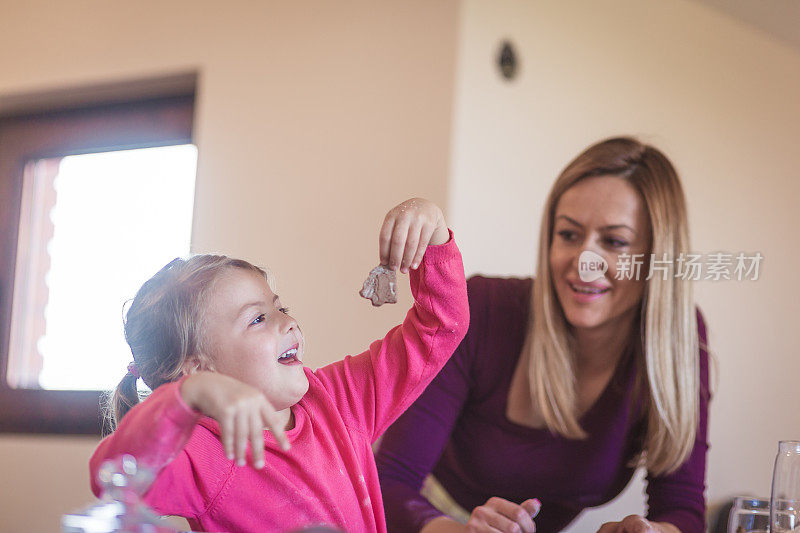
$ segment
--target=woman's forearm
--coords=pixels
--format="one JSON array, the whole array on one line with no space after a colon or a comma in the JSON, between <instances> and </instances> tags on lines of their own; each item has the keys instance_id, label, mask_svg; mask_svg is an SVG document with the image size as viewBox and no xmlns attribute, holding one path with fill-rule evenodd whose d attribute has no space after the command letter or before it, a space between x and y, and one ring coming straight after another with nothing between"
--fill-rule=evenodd
<instances>
[{"instance_id":1,"label":"woman's forearm","mask_svg":"<svg viewBox=\"0 0 800 533\"><path fill-rule=\"evenodd\" d=\"M420 531L420 533L462 533L466 531L466 527L462 524L446 516L440 516L428 522Z\"/></svg>"},{"instance_id":2,"label":"woman's forearm","mask_svg":"<svg viewBox=\"0 0 800 533\"><path fill-rule=\"evenodd\" d=\"M682 533L677 527L670 523L664 522L654 522L653 524L657 526L662 533Z\"/></svg>"}]
</instances>

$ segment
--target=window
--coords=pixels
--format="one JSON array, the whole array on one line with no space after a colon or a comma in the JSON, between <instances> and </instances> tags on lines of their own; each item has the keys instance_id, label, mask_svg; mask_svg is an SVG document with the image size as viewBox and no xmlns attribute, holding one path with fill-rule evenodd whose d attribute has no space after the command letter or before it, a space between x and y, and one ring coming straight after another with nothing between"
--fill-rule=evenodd
<instances>
[{"instance_id":1,"label":"window","mask_svg":"<svg viewBox=\"0 0 800 533\"><path fill-rule=\"evenodd\" d=\"M0 432L71 433L100 434L102 392L117 385L131 356L122 336L122 305L153 272L172 258L189 253L197 149L191 144L193 87L168 96L117 102L44 112L8 113L0 119Z\"/></svg>"}]
</instances>

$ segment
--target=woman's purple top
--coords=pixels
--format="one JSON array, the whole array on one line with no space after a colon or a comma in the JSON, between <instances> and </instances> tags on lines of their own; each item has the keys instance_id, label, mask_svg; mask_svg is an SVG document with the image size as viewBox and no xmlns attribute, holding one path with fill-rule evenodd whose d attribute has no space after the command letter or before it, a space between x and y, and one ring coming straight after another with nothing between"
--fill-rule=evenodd
<instances>
[{"instance_id":1,"label":"woman's purple top","mask_svg":"<svg viewBox=\"0 0 800 533\"><path fill-rule=\"evenodd\" d=\"M541 512L535 519L538 533L558 531L566 527L584 508L609 502L625 488L634 471L629 462L640 453L646 430L642 387L636 387L636 361L633 356L622 360L605 390L579 421L589 437L584 440L570 440L544 429L527 428L509 421L505 414L510 383L525 339L532 280L474 277L467 281L471 316L468 334L439 375L406 413L400 417L386 433L376 456L389 531L404 532L418 531L430 520L441 515L419 492L425 477L431 472L460 506L469 511L495 496L519 503L534 496L542 502ZM647 477L648 520L670 522L684 533L704 531L704 497L707 445L708 360L705 325L698 310L697 316L701 349L699 419L695 444L687 461L673 474Z\"/></svg>"}]
</instances>

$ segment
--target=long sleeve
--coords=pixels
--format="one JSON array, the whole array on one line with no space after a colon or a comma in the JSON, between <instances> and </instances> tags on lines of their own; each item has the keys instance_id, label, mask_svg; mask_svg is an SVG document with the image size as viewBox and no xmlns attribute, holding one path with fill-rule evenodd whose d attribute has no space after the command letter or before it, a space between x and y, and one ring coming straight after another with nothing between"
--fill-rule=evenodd
<instances>
[{"instance_id":1,"label":"long sleeve","mask_svg":"<svg viewBox=\"0 0 800 533\"><path fill-rule=\"evenodd\" d=\"M473 385L471 362L475 343L479 336L476 332L485 331L486 326L480 317L486 316L475 309L475 300L483 301L479 294L482 286L470 280L468 292L471 312L469 331L451 359L415 403L387 431L381 443L376 459L384 501L388 530L405 532L418 531L430 520L442 515L420 492L422 484L439 459L450 438L451 432Z\"/></svg>"},{"instance_id":2,"label":"long sleeve","mask_svg":"<svg viewBox=\"0 0 800 533\"><path fill-rule=\"evenodd\" d=\"M346 424L367 436L373 441L384 432L389 425L414 402L451 356L466 333L469 321L466 285L461 257L451 233L449 241L441 245L428 247L419 268L410 272L410 282L414 303L401 325L394 328L381 340L373 342L367 351L357 356L350 356L316 371L315 375L332 397Z\"/></svg>"},{"instance_id":3,"label":"long sleeve","mask_svg":"<svg viewBox=\"0 0 800 533\"><path fill-rule=\"evenodd\" d=\"M697 311L698 334L700 347L699 368L699 384L700 382L698 421L695 443L690 456L680 468L671 474L657 477L648 476L647 481L648 507L648 520L672 523L683 533L702 533L705 529L705 502L704 493L707 449L708 405L710 400L709 377L709 358L707 348L707 335L705 323L701 314Z\"/></svg>"},{"instance_id":4,"label":"long sleeve","mask_svg":"<svg viewBox=\"0 0 800 533\"><path fill-rule=\"evenodd\" d=\"M196 426L199 416L184 403L180 395L181 381L160 386L144 401L137 405L126 414L116 431L102 440L90 460L91 487L94 494L100 496L100 487L97 480L98 470L104 461L128 454L134 456L139 464L157 471L157 476L145 496L145 502L162 514L186 516L196 516L202 512L205 506L194 484L186 481L192 479L192 468L188 457L184 450Z\"/></svg>"}]
</instances>

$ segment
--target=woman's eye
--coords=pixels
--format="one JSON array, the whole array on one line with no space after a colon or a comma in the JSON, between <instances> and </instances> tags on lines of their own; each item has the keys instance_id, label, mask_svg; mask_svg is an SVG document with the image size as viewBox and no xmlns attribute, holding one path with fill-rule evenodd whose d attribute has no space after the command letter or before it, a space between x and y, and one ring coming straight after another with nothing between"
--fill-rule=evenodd
<instances>
[{"instance_id":1,"label":"woman's eye","mask_svg":"<svg viewBox=\"0 0 800 533\"><path fill-rule=\"evenodd\" d=\"M569 230L562 230L557 232L558 235L565 241L569 242L574 241L576 237L574 232Z\"/></svg>"},{"instance_id":2,"label":"woman's eye","mask_svg":"<svg viewBox=\"0 0 800 533\"><path fill-rule=\"evenodd\" d=\"M628 244L627 242L619 239L611 238L606 239L606 241L610 246L618 248L627 246Z\"/></svg>"},{"instance_id":3,"label":"woman's eye","mask_svg":"<svg viewBox=\"0 0 800 533\"><path fill-rule=\"evenodd\" d=\"M290 309L287 307L281 307L280 306L279 311L285 314L289 314Z\"/></svg>"},{"instance_id":4,"label":"woman's eye","mask_svg":"<svg viewBox=\"0 0 800 533\"><path fill-rule=\"evenodd\" d=\"M265 321L265 314L260 314L252 321L250 325L255 325Z\"/></svg>"}]
</instances>

